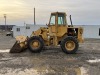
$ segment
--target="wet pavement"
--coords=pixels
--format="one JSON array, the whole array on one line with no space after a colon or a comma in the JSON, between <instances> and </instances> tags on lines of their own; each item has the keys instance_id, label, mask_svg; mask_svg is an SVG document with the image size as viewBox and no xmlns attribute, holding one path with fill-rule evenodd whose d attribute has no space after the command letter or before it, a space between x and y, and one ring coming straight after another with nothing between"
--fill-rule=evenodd
<instances>
[{"instance_id":1,"label":"wet pavement","mask_svg":"<svg viewBox=\"0 0 100 75\"><path fill-rule=\"evenodd\" d=\"M84 42L86 43L80 44L80 46L78 52L75 54L67 54L63 53L61 49L59 47L57 48L51 48L43 50L41 53L32 53L28 50L25 50L27 51L21 53L11 54L9 53L9 49L12 47L15 42L15 39L9 36L9 37L4 36L6 35L0 35L0 75L100 75L100 39L88 39Z\"/></svg>"},{"instance_id":2,"label":"wet pavement","mask_svg":"<svg viewBox=\"0 0 100 75\"><path fill-rule=\"evenodd\" d=\"M80 46L79 51L78 50L77 54L66 54L62 52L60 48L54 49L45 50L40 53L32 53L28 51L28 50L22 53L16 54L12 54L5 52L0 53L0 75L23 75L21 74L26 75L100 75L100 51L98 50L82 50L82 49Z\"/></svg>"}]
</instances>

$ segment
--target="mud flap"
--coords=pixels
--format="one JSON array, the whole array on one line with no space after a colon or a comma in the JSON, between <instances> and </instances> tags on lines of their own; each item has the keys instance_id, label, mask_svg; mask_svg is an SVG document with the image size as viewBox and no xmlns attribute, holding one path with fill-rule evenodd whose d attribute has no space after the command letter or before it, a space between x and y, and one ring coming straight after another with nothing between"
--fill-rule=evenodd
<instances>
[{"instance_id":1,"label":"mud flap","mask_svg":"<svg viewBox=\"0 0 100 75\"><path fill-rule=\"evenodd\" d=\"M20 44L16 41L12 48L11 47L10 53L19 53L27 49L21 48Z\"/></svg>"}]
</instances>

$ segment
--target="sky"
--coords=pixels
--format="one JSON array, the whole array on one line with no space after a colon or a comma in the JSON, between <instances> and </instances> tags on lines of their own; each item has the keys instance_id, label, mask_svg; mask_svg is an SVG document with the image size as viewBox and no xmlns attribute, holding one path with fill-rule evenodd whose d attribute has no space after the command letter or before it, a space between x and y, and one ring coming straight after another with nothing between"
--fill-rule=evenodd
<instances>
[{"instance_id":1,"label":"sky","mask_svg":"<svg viewBox=\"0 0 100 75\"><path fill-rule=\"evenodd\" d=\"M72 15L73 24L78 25L100 25L100 0L0 0L0 24L4 24L4 14L8 15L7 16L7 24L16 25L18 25L23 26L25 21L26 24L34 24L34 6L36 9L36 24L48 24L50 16L51 11L52 12L57 12L55 11L62 12L66 12L67 16L68 24L70 24L69 17L69 15Z\"/></svg>"}]
</instances>

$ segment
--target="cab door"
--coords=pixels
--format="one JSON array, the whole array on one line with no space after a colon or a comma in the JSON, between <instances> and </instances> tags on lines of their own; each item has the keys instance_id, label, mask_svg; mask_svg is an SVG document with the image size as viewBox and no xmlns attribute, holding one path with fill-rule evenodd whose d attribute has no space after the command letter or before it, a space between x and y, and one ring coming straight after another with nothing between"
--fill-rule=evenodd
<instances>
[{"instance_id":1,"label":"cab door","mask_svg":"<svg viewBox=\"0 0 100 75\"><path fill-rule=\"evenodd\" d=\"M57 27L57 35L58 37L62 37L67 31L66 16L66 15L62 13L60 13L58 14Z\"/></svg>"},{"instance_id":2,"label":"cab door","mask_svg":"<svg viewBox=\"0 0 100 75\"><path fill-rule=\"evenodd\" d=\"M50 20L49 27L49 31L52 36L54 36L57 32L57 24L56 17L57 19L56 14L52 14Z\"/></svg>"}]
</instances>

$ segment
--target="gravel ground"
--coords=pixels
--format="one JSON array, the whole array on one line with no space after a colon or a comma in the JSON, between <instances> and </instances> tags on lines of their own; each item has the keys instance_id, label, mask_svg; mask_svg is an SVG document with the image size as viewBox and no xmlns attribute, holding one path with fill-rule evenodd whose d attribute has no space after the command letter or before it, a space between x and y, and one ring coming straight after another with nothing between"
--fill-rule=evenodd
<instances>
[{"instance_id":1,"label":"gravel ground","mask_svg":"<svg viewBox=\"0 0 100 75\"><path fill-rule=\"evenodd\" d=\"M32 53L28 50L24 52L15 54L11 54L7 52L1 52L0 55L0 75L100 75L100 40L98 39L86 39L84 43L85 44L80 44L80 46L78 52L75 54L67 54L63 53L61 49L59 48L52 48L43 50L41 53ZM15 41L15 39L10 36L6 36L1 34L0 37L0 49L3 50L10 49L13 45Z\"/></svg>"},{"instance_id":2,"label":"gravel ground","mask_svg":"<svg viewBox=\"0 0 100 75\"><path fill-rule=\"evenodd\" d=\"M10 49L12 47L16 40L12 37L10 36L6 36L6 34L0 34L0 49Z\"/></svg>"}]
</instances>

